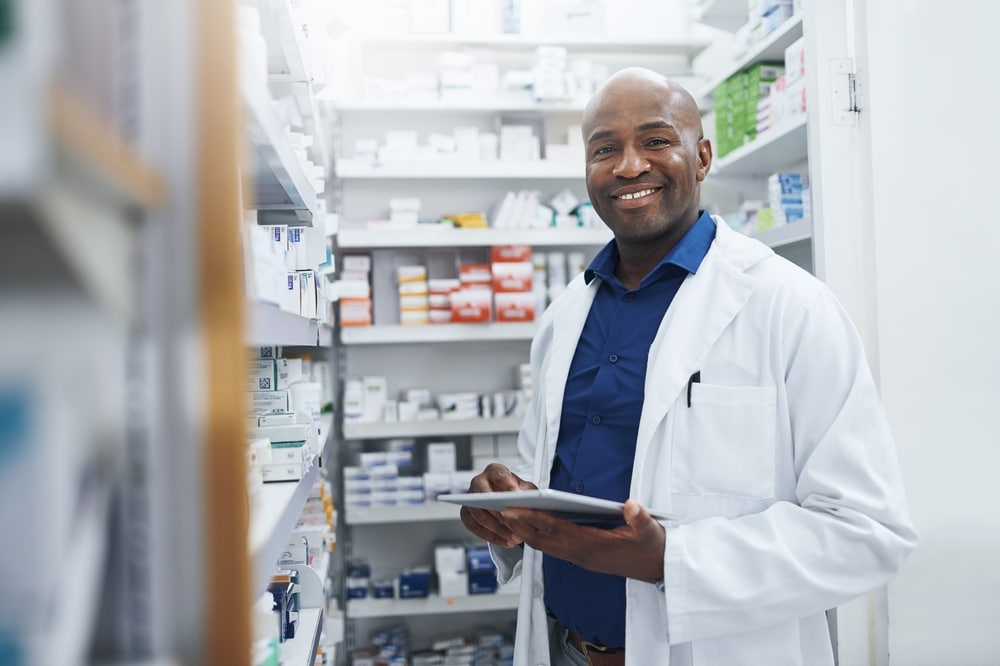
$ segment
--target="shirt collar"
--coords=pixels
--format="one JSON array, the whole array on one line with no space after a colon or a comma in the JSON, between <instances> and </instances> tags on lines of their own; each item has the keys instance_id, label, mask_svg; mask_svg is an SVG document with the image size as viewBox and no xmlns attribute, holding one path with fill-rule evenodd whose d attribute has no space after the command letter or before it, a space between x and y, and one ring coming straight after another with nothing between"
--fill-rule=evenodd
<instances>
[{"instance_id":1,"label":"shirt collar","mask_svg":"<svg viewBox=\"0 0 1000 666\"><path fill-rule=\"evenodd\" d=\"M680 240L644 279L643 283L662 276L667 266L675 266L692 274L696 273L708 251L715 236L715 223L706 211L701 211L700 216ZM616 242L612 240L598 252L584 273L585 283L590 284L596 276L606 282L618 279L614 277L615 270L620 260L620 256Z\"/></svg>"}]
</instances>

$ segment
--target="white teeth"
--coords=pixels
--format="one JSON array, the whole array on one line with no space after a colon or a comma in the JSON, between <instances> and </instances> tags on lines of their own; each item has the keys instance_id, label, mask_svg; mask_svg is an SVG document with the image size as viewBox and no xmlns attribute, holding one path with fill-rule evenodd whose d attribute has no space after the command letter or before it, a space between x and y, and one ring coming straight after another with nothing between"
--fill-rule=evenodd
<instances>
[{"instance_id":1,"label":"white teeth","mask_svg":"<svg viewBox=\"0 0 1000 666\"><path fill-rule=\"evenodd\" d=\"M653 193L656 190L650 189L639 191L639 192L624 194L619 197L620 199L625 200L631 200L646 196Z\"/></svg>"}]
</instances>

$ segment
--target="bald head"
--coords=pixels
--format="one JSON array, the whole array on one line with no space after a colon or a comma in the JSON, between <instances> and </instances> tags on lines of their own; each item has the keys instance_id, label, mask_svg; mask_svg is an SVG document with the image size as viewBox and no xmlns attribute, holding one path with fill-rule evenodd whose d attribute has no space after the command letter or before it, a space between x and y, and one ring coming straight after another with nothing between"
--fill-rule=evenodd
<instances>
[{"instance_id":1,"label":"bald head","mask_svg":"<svg viewBox=\"0 0 1000 666\"><path fill-rule=\"evenodd\" d=\"M634 67L621 70L609 77L590 99L584 111L582 125L585 143L593 127L607 120L608 114L618 114L623 105L654 105L675 120L679 130L693 133L696 140L703 138L701 118L697 103L691 94L679 84L656 72L645 68Z\"/></svg>"}]
</instances>

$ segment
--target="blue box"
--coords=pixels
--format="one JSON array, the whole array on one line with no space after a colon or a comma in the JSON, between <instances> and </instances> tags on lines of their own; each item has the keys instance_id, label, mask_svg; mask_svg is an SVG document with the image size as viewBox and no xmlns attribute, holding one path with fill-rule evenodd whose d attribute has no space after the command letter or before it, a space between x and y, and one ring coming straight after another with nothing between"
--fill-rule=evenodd
<instances>
[{"instance_id":1,"label":"blue box","mask_svg":"<svg viewBox=\"0 0 1000 666\"><path fill-rule=\"evenodd\" d=\"M470 581L472 573L481 572L487 572L495 577L497 569L491 557L488 546L474 546L468 548L466 554L468 571L470 575Z\"/></svg>"},{"instance_id":2,"label":"blue box","mask_svg":"<svg viewBox=\"0 0 1000 666\"><path fill-rule=\"evenodd\" d=\"M430 590L430 572L429 568L421 568L407 570L401 573L399 579L399 598L425 598L429 596Z\"/></svg>"}]
</instances>

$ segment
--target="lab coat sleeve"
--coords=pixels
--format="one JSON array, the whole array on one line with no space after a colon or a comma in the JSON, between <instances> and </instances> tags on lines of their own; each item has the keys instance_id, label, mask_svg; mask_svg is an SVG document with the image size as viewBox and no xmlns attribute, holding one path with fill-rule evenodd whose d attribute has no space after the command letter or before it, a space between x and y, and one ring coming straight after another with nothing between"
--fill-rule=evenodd
<instances>
[{"instance_id":1,"label":"lab coat sleeve","mask_svg":"<svg viewBox=\"0 0 1000 666\"><path fill-rule=\"evenodd\" d=\"M544 407L540 391L532 391L532 398L527 408L519 430L517 445L520 463L511 470L521 478L536 483L533 462L535 458L537 440L545 434L539 432L544 412ZM499 582L504 585L521 574L523 547L505 548L489 544L492 559L497 566ZM540 328L543 332L532 342L531 367L533 377L539 377L544 346L550 335L544 324Z\"/></svg>"},{"instance_id":2,"label":"lab coat sleeve","mask_svg":"<svg viewBox=\"0 0 1000 666\"><path fill-rule=\"evenodd\" d=\"M916 536L909 519L894 443L859 338L848 317L825 285L802 308L790 311L780 347L783 357L793 458L795 501L778 501L759 512L731 518L711 517L668 529L664 560L666 613L671 644L738 633L777 624L824 611L887 582L915 546Z\"/></svg>"}]
</instances>

